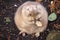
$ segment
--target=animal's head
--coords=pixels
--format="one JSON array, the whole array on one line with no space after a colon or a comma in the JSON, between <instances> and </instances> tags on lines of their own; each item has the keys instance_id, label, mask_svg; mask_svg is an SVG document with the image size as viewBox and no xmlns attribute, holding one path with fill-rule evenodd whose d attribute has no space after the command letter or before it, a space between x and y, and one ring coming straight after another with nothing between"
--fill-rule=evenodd
<instances>
[{"instance_id":1,"label":"animal's head","mask_svg":"<svg viewBox=\"0 0 60 40\"><path fill-rule=\"evenodd\" d=\"M22 16L24 20L24 21L29 22L33 22L33 24L35 20L41 17L41 14L37 9L36 5L27 5L26 7L25 5L22 9Z\"/></svg>"}]
</instances>

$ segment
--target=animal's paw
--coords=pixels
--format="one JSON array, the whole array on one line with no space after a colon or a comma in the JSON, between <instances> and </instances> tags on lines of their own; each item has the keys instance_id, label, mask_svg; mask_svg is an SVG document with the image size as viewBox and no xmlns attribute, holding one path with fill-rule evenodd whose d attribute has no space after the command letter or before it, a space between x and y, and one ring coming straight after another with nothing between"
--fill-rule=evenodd
<instances>
[{"instance_id":1,"label":"animal's paw","mask_svg":"<svg viewBox=\"0 0 60 40\"><path fill-rule=\"evenodd\" d=\"M35 36L38 37L40 36L40 33L36 33Z\"/></svg>"},{"instance_id":2,"label":"animal's paw","mask_svg":"<svg viewBox=\"0 0 60 40\"><path fill-rule=\"evenodd\" d=\"M37 20L36 25L42 27L42 24L39 20L38 22Z\"/></svg>"},{"instance_id":3,"label":"animal's paw","mask_svg":"<svg viewBox=\"0 0 60 40\"><path fill-rule=\"evenodd\" d=\"M23 35L21 36L25 36L26 35L25 32L20 32L18 33Z\"/></svg>"}]
</instances>

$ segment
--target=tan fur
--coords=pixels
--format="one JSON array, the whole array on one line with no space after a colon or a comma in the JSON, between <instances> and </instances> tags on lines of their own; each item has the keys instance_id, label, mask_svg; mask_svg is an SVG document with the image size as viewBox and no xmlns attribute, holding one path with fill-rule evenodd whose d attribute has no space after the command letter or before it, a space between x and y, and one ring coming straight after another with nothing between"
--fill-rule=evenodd
<instances>
[{"instance_id":1,"label":"tan fur","mask_svg":"<svg viewBox=\"0 0 60 40\"><path fill-rule=\"evenodd\" d=\"M36 2L30 2L30 1L27 2L23 4L17 10L15 14L15 17L14 16L15 23L17 27L21 32L24 32L28 34L32 34L35 33L35 36L38 37L40 32L43 32L46 28L47 27L47 23L48 23L48 14L47 11L45 9L42 5ZM25 12L22 14L22 10L24 8L24 6L26 6L29 5L30 6L30 5L39 5L40 9L39 8L36 11L35 10L31 13L31 11L29 12L29 14L27 12ZM40 17L41 17L40 20L42 24L42 27L39 27L33 23L34 22L34 19L38 19ZM37 14L35 15L35 12L37 13L37 11L39 11L39 15L37 16ZM27 16L27 14L29 15L30 13L32 14L32 16ZM33 20L32 22L31 20ZM42 9L40 10L40 9ZM30 19L32 19L30 20ZM33 13L34 12L34 13ZM33 16L34 15L34 16ZM31 21L31 22L30 21Z\"/></svg>"}]
</instances>

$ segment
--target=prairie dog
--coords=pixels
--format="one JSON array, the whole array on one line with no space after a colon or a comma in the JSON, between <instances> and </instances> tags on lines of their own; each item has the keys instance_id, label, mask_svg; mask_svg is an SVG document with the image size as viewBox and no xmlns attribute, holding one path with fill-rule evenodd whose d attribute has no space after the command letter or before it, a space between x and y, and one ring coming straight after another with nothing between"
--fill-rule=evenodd
<instances>
[{"instance_id":1,"label":"prairie dog","mask_svg":"<svg viewBox=\"0 0 60 40\"><path fill-rule=\"evenodd\" d=\"M40 32L42 32L46 29L48 21L48 14L45 8L43 8L45 7L40 4L41 3L28 1L26 2L20 6L17 10L15 14L14 20L17 27L21 32L20 31L20 35L21 33L34 34L37 38L40 34Z\"/></svg>"}]
</instances>

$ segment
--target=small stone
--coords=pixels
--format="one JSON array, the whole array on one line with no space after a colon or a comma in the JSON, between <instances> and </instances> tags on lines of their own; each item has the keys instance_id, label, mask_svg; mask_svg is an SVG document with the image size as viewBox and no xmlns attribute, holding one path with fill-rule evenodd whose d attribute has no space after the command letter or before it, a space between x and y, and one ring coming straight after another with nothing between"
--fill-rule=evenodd
<instances>
[{"instance_id":1,"label":"small stone","mask_svg":"<svg viewBox=\"0 0 60 40\"><path fill-rule=\"evenodd\" d=\"M5 22L10 22L11 21L9 17L4 18L6 19Z\"/></svg>"},{"instance_id":2,"label":"small stone","mask_svg":"<svg viewBox=\"0 0 60 40\"><path fill-rule=\"evenodd\" d=\"M53 2L54 1L51 1L51 5Z\"/></svg>"},{"instance_id":3,"label":"small stone","mask_svg":"<svg viewBox=\"0 0 60 40\"><path fill-rule=\"evenodd\" d=\"M57 17L56 13L51 13L48 18L49 21L53 21L57 19Z\"/></svg>"},{"instance_id":4,"label":"small stone","mask_svg":"<svg viewBox=\"0 0 60 40\"><path fill-rule=\"evenodd\" d=\"M17 7L17 4L13 5L16 7Z\"/></svg>"},{"instance_id":5,"label":"small stone","mask_svg":"<svg viewBox=\"0 0 60 40\"><path fill-rule=\"evenodd\" d=\"M60 40L60 32L56 31L51 31L48 35L46 39L47 40Z\"/></svg>"}]
</instances>

